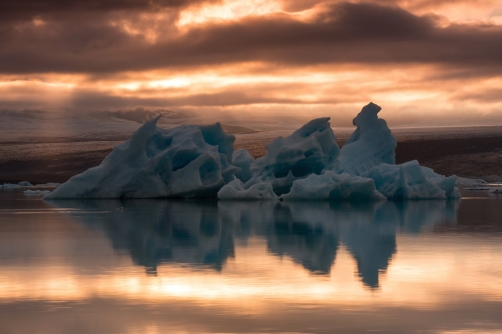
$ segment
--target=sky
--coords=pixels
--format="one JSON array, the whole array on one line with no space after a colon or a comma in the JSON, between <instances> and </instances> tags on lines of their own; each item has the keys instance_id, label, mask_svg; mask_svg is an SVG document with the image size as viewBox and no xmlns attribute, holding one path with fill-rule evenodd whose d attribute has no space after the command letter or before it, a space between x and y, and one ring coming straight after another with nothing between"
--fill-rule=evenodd
<instances>
[{"instance_id":1,"label":"sky","mask_svg":"<svg viewBox=\"0 0 502 334\"><path fill-rule=\"evenodd\" d=\"M384 0L362 1L276 0L19 0L0 2L0 110L44 110L74 113L136 109L186 111L209 114L253 115L262 118L267 115L331 116L333 125L347 125L363 105L371 101L383 107L382 116L392 125L502 125L502 0Z\"/></svg>"}]
</instances>

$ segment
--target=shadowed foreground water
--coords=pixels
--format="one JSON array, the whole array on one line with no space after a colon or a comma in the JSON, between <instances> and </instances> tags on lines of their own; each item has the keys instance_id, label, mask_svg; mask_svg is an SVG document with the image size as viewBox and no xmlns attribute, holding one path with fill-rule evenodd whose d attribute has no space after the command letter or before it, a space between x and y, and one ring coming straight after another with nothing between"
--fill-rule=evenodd
<instances>
[{"instance_id":1,"label":"shadowed foreground water","mask_svg":"<svg viewBox=\"0 0 502 334\"><path fill-rule=\"evenodd\" d=\"M0 333L229 333L233 332L358 333L366 331L379 331L387 333L500 333L502 327L502 197L466 198L460 201L411 201L402 203L386 202L361 204L317 202L241 202L134 200L63 201L45 202L36 197L26 197L21 192L0 192Z\"/></svg>"}]
</instances>

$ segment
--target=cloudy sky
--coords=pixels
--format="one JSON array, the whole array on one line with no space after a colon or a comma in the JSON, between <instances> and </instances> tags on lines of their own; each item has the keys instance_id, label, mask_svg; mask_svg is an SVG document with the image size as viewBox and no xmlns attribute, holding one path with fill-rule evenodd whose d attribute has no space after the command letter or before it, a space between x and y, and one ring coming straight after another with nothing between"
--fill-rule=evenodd
<instances>
[{"instance_id":1,"label":"cloudy sky","mask_svg":"<svg viewBox=\"0 0 502 334\"><path fill-rule=\"evenodd\" d=\"M239 115L276 115L333 116L335 124L345 125L364 104L372 101L384 107L382 114L393 125L429 124L438 125L502 124L502 0L384 0L362 1L276 0L19 0L0 2L0 110L38 109L79 113L90 110L164 109L210 113L224 112Z\"/></svg>"}]
</instances>

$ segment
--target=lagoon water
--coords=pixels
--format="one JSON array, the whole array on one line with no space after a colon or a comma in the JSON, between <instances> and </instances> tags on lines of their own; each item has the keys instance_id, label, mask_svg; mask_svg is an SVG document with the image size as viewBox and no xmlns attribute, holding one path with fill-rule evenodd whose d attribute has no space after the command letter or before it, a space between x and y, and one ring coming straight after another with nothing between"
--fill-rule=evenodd
<instances>
[{"instance_id":1,"label":"lagoon water","mask_svg":"<svg viewBox=\"0 0 502 334\"><path fill-rule=\"evenodd\" d=\"M502 333L502 196L466 197L459 201L420 201L367 203L363 204L316 202L252 202L133 200L44 201L37 197L29 197L18 191L0 191L0 333L280 333L360 333L365 331L391 333Z\"/></svg>"}]
</instances>

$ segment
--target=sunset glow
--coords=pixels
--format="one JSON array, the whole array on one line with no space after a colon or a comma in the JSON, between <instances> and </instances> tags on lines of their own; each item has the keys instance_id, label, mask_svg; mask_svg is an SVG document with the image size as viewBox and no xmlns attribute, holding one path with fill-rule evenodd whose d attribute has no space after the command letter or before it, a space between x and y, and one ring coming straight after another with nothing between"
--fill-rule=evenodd
<instances>
[{"instance_id":1,"label":"sunset glow","mask_svg":"<svg viewBox=\"0 0 502 334\"><path fill-rule=\"evenodd\" d=\"M369 100L381 104L390 125L424 125L502 124L501 75L502 71L500 41L502 37L502 2L430 1L355 2L224 0L220 1L180 1L177 5L167 6L153 2L135 9L118 7L80 8L81 12L92 11L93 19L80 15L72 6L46 8L35 12L28 6L19 9L19 14L2 23L4 31L2 62L0 69L0 107L11 110L32 109L78 112L94 110L100 111L137 108L203 111L217 115L222 109L238 117L242 109L263 115L272 113L331 116L338 125L348 125L353 114Z\"/></svg>"}]
</instances>

